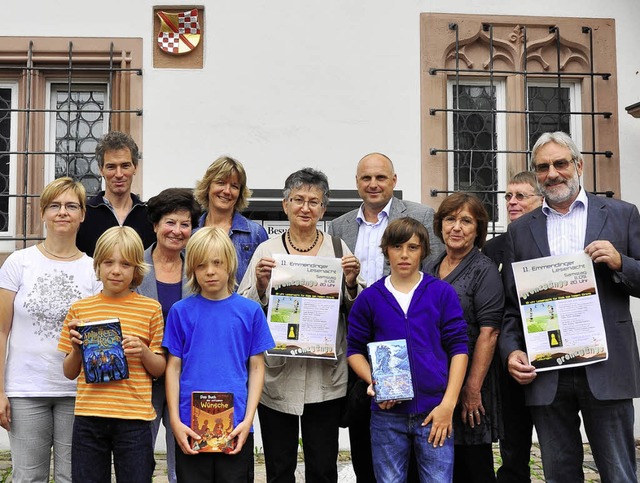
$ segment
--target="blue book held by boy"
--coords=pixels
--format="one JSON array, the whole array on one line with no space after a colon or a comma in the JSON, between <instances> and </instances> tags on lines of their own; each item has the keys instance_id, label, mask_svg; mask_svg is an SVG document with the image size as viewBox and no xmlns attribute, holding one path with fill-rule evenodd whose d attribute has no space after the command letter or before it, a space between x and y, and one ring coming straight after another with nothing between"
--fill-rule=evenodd
<instances>
[{"instance_id":1,"label":"blue book held by boy","mask_svg":"<svg viewBox=\"0 0 640 483\"><path fill-rule=\"evenodd\" d=\"M129 379L129 369L122 345L122 332L119 318L114 318L97 321L88 322L78 325L76 329L82 336L82 357L86 383L101 383Z\"/></svg>"},{"instance_id":2,"label":"blue book held by boy","mask_svg":"<svg viewBox=\"0 0 640 483\"><path fill-rule=\"evenodd\" d=\"M392 400L400 401L413 399L414 395L412 379L406 341L404 338L399 340L381 341L368 343L367 347L375 393L374 399L376 403Z\"/></svg>"}]
</instances>

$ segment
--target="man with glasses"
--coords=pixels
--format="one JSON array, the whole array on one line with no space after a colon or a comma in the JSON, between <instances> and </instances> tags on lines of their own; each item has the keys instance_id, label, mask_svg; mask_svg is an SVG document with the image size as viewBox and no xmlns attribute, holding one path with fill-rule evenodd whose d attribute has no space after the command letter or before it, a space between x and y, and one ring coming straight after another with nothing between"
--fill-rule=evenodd
<instances>
[{"instance_id":1,"label":"man with glasses","mask_svg":"<svg viewBox=\"0 0 640 483\"><path fill-rule=\"evenodd\" d=\"M523 388L508 373L506 369L501 371L500 386L502 401L502 414L504 425L504 434L500 441L500 449L502 464L497 473L497 482L502 483L530 483L530 466L529 466L533 424L529 410L526 406ZM530 171L525 171L517 174L509 181L505 195L506 205L510 223L542 205L543 198L538 186L536 175ZM503 271L504 254L506 235L499 235L488 241L482 251L498 265L499 269Z\"/></svg>"},{"instance_id":2,"label":"man with glasses","mask_svg":"<svg viewBox=\"0 0 640 483\"><path fill-rule=\"evenodd\" d=\"M142 239L145 249L149 247L156 239L152 225L147 218L147 208L140 198L131 192L132 181L137 169L139 154L138 146L128 134L116 131L112 131L101 138L96 147L96 157L100 172L104 179L106 189L87 201L87 209L85 219L80 226L77 238L77 247L92 257L97 239L109 228L115 226L129 226L135 229Z\"/></svg>"},{"instance_id":3,"label":"man with glasses","mask_svg":"<svg viewBox=\"0 0 640 483\"><path fill-rule=\"evenodd\" d=\"M576 145L566 133L543 133L532 149L532 164L544 199L543 206L523 216L510 225L507 232L503 274L506 297L504 323L499 342L502 357L515 380L525 386L526 401L530 407L540 444L546 482L584 482L582 441L580 430L580 412L601 479L610 482L625 482L636 481L633 398L640 396L640 361L634 328L629 308L629 296L640 297L640 214L635 206L622 201L588 194L579 184L584 162ZM519 304L512 270L507 269L512 262L572 253L582 250L592 258L609 351L608 360L584 366L539 372L530 364L526 352Z\"/></svg>"},{"instance_id":4,"label":"man with glasses","mask_svg":"<svg viewBox=\"0 0 640 483\"><path fill-rule=\"evenodd\" d=\"M415 219L425 226L429 234L430 254L423 262L422 267L433 258L438 256L444 249L442 242L433 233L434 209L417 203L401 200L392 195L398 179L392 161L382 153L372 153L363 157L357 165L356 184L359 195L363 202L360 208L347 213L332 221L327 232L342 239L359 260L361 265L361 276L365 279L367 286L390 273L390 266L385 260L380 245L382 235L389 222L395 219L408 216ZM370 398L366 394L366 384L359 380L358 384L363 383L362 410L356 412L360 418L350 421L349 428L352 462L358 482L375 482L371 453L369 425L370 414L369 407ZM358 376L350 372L349 395L354 396L351 392L351 388Z\"/></svg>"},{"instance_id":5,"label":"man with glasses","mask_svg":"<svg viewBox=\"0 0 640 483\"><path fill-rule=\"evenodd\" d=\"M509 222L512 222L527 213L542 205L542 195L539 189L536 175L530 171L524 171L517 174L509 181L505 195L506 205ZM497 264L501 271L502 267L506 237L502 236L497 236L487 241L482 251Z\"/></svg>"}]
</instances>

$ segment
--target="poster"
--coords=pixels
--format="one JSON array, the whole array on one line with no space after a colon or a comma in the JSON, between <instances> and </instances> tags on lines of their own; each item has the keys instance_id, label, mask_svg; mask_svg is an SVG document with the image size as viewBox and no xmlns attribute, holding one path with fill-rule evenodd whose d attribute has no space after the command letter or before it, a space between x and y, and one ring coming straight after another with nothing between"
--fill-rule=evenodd
<instances>
[{"instance_id":1,"label":"poster","mask_svg":"<svg viewBox=\"0 0 640 483\"><path fill-rule=\"evenodd\" d=\"M276 254L272 257L276 260L276 266L272 272L269 290L269 305L267 319L271 333L277 346L266 354L293 357L330 359L336 359L336 334L339 320L340 294L343 275L340 258L317 257Z\"/></svg>"},{"instance_id":2,"label":"poster","mask_svg":"<svg viewBox=\"0 0 640 483\"><path fill-rule=\"evenodd\" d=\"M593 266L590 258L584 251L573 254L541 258L519 262L512 264L520 306L523 328L529 361L539 371L551 370L571 366L580 366L604 361L608 359L608 348Z\"/></svg>"}]
</instances>

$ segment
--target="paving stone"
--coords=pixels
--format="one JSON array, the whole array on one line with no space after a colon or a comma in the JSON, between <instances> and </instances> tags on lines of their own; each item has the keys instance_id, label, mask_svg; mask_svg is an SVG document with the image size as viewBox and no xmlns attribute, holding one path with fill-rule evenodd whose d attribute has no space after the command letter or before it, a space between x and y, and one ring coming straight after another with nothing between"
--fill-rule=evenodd
<instances>
[{"instance_id":1,"label":"paving stone","mask_svg":"<svg viewBox=\"0 0 640 483\"><path fill-rule=\"evenodd\" d=\"M351 466L349 452L343 450L340 454L338 465L338 482L343 483L355 483L356 479ZM534 444L531 455L531 483L545 483L539 447ZM601 483L588 443L584 447L585 454L584 461L585 482L592 483ZM0 483L12 483L10 451L0 451ZM167 483L166 455L162 453L156 453L156 465L153 483ZM258 453L256 457L255 472L255 483L265 483L267 479L262 455ZM296 473L296 482L304 482L304 461L300 456ZM500 460L498 445L494 445L494 458L498 468ZM637 461L640 461L640 441L636 446L636 453ZM640 482L640 463L639 464L638 480ZM115 475L111 480L115 482Z\"/></svg>"}]
</instances>

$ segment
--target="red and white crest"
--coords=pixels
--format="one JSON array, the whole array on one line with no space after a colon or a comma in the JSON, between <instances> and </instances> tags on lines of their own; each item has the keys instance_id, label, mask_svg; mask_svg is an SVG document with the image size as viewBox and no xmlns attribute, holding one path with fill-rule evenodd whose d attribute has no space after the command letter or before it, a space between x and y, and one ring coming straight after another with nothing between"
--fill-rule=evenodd
<instances>
[{"instance_id":1,"label":"red and white crest","mask_svg":"<svg viewBox=\"0 0 640 483\"><path fill-rule=\"evenodd\" d=\"M161 23L160 31L157 38L158 45L164 51L171 54L182 54L192 51L199 43L201 36L200 26L198 20L198 10L194 9L180 13L170 13L161 11L157 13Z\"/></svg>"}]
</instances>

